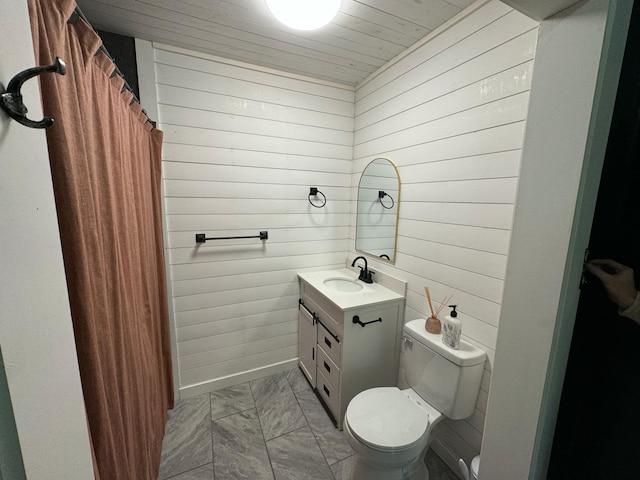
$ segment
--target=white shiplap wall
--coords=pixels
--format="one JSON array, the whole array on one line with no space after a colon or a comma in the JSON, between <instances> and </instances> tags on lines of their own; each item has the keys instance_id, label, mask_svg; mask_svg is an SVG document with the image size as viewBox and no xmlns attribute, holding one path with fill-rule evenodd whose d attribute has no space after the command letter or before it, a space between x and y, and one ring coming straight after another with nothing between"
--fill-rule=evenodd
<instances>
[{"instance_id":1,"label":"white shiplap wall","mask_svg":"<svg viewBox=\"0 0 640 480\"><path fill-rule=\"evenodd\" d=\"M468 461L480 450L498 323L537 33L537 24L498 1L478 2L459 18L379 71L355 90L295 76L154 43L156 85L160 126L165 131L164 156L165 207L181 392L183 397L294 365L297 352L297 271L341 267L354 256L355 208L359 176L369 161L380 156L390 158L399 167L402 185L396 265L371 261L374 268L408 281L406 320L425 316L428 309L423 288L428 285L437 302L452 292L462 316L464 338L486 350L489 356L475 413L465 421L441 423L434 447L451 465L459 456ZM193 234L203 232L209 236L252 235L267 229L271 239L209 242L196 248ZM310 186L316 186L329 198L326 207L317 210L306 201Z\"/></svg>"},{"instance_id":2,"label":"white shiplap wall","mask_svg":"<svg viewBox=\"0 0 640 480\"><path fill-rule=\"evenodd\" d=\"M466 16L388 66L356 89L353 187L357 186L359 177L368 162L377 157L387 157L398 165L402 187L396 262L394 266L373 261L374 267L408 281L406 319L425 318L428 308L423 288L428 285L437 305L447 294L453 294L463 322L463 338L484 349L489 356L475 413L466 421L446 421L439 426L434 448L452 465L460 456L468 461L480 451L500 309L533 65L538 23L495 0L478 4ZM352 224L351 237L356 232Z\"/></svg>"},{"instance_id":3,"label":"white shiplap wall","mask_svg":"<svg viewBox=\"0 0 640 480\"><path fill-rule=\"evenodd\" d=\"M294 366L297 355L297 303L299 296L296 272L344 266L349 235L354 105L354 91L350 88L299 78L154 43L156 86L160 127L164 131L163 166L166 224L181 395L186 396ZM197 247L193 235L206 232L207 237L257 235L262 229L270 232L267 242L256 239L211 241ZM317 187L328 197L325 208L312 208L307 199L311 185Z\"/></svg>"}]
</instances>

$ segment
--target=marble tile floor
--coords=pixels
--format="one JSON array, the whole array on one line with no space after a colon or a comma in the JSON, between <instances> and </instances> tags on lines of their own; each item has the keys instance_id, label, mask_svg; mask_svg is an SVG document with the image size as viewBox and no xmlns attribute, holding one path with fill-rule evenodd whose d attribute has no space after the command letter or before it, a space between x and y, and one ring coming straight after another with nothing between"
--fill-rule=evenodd
<instances>
[{"instance_id":1,"label":"marble tile floor","mask_svg":"<svg viewBox=\"0 0 640 480\"><path fill-rule=\"evenodd\" d=\"M349 480L353 461L353 453L342 432L336 429L300 370L296 368L290 371L178 401L171 411L166 425L158 480L234 480L238 479L261 480ZM430 480L458 480L456 476L434 453L428 452L426 462L431 473Z\"/></svg>"}]
</instances>

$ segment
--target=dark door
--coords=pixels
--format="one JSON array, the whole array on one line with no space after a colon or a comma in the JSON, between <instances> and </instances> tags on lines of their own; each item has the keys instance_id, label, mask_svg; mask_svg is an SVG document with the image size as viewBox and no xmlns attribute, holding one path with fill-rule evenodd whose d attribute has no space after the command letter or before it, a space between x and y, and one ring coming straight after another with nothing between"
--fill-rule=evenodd
<instances>
[{"instance_id":1,"label":"dark door","mask_svg":"<svg viewBox=\"0 0 640 480\"><path fill-rule=\"evenodd\" d=\"M555 480L586 479L593 480L605 479L610 480L640 479L640 325L617 314L617 307L609 301L599 281L593 277L587 277L587 284L582 288L554 438L548 478ZM635 1L621 76L589 245L589 258L610 258L634 268L637 288L640 277L640 1Z\"/></svg>"}]
</instances>

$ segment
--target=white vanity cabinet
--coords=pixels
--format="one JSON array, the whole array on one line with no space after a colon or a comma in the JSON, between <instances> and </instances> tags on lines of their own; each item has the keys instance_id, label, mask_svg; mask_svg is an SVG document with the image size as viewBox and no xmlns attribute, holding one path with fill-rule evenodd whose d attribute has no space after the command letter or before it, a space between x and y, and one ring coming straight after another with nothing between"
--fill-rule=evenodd
<instances>
[{"instance_id":1,"label":"white vanity cabinet","mask_svg":"<svg viewBox=\"0 0 640 480\"><path fill-rule=\"evenodd\" d=\"M316 279L323 276L317 272L300 275L299 338L299 361L300 367L335 420L338 428L342 429L342 424L348 403L358 393L372 387L397 385L400 340L403 326L404 296L381 286L367 286L366 291L358 293L340 293L325 289ZM354 323L354 316L364 324Z\"/></svg>"}]
</instances>

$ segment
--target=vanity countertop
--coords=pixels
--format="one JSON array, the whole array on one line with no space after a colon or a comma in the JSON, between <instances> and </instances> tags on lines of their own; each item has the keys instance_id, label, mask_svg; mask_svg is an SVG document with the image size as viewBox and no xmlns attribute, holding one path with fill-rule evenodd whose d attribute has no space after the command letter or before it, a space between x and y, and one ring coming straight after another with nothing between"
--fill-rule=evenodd
<instances>
[{"instance_id":1,"label":"vanity countertop","mask_svg":"<svg viewBox=\"0 0 640 480\"><path fill-rule=\"evenodd\" d=\"M378 283L367 284L361 281L357 280L358 274L348 268L337 269L312 272L298 273L298 277L304 281L323 295L342 310L373 305L390 301L404 299L404 295L396 292ZM335 279L342 278L353 281L362 286L362 289L356 292L344 292L338 291L327 286L324 282L328 279Z\"/></svg>"}]
</instances>

